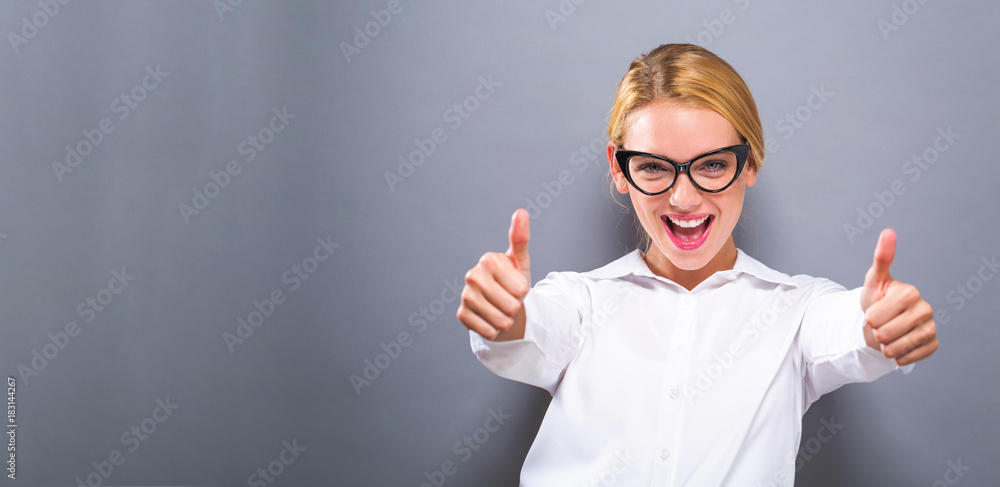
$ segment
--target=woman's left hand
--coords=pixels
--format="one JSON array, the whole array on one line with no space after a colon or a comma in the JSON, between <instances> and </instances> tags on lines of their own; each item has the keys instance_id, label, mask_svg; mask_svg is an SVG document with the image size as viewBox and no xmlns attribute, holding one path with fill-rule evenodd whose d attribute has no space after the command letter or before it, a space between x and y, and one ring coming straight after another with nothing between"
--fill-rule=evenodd
<instances>
[{"instance_id":1,"label":"woman's left hand","mask_svg":"<svg viewBox=\"0 0 1000 487\"><path fill-rule=\"evenodd\" d=\"M898 365L906 365L926 358L939 349L932 307L923 299L915 286L892 279L889 269L895 255L896 235L892 229L884 229L880 235L875 249L873 265L866 274L860 302L866 321L864 332L868 346L882 352L885 357L894 359Z\"/></svg>"}]
</instances>

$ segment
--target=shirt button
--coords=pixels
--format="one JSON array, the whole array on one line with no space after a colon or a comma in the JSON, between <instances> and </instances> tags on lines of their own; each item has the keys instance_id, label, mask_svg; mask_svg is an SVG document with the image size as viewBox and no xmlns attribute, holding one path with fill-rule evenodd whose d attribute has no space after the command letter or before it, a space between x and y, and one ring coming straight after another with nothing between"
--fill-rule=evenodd
<instances>
[{"instance_id":1,"label":"shirt button","mask_svg":"<svg viewBox=\"0 0 1000 487\"><path fill-rule=\"evenodd\" d=\"M670 453L669 449L662 449L660 453L660 460L665 461L669 458L670 454Z\"/></svg>"},{"instance_id":2,"label":"shirt button","mask_svg":"<svg viewBox=\"0 0 1000 487\"><path fill-rule=\"evenodd\" d=\"M678 388L671 388L669 392L670 397L675 400L679 398L680 396L680 392Z\"/></svg>"}]
</instances>

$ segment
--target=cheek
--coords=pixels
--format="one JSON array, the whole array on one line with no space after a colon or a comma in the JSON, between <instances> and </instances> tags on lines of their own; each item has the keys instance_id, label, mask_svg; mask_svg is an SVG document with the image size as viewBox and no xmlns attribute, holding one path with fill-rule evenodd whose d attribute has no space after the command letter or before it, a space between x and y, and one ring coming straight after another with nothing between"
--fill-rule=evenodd
<instances>
[{"instance_id":1,"label":"cheek","mask_svg":"<svg viewBox=\"0 0 1000 487\"><path fill-rule=\"evenodd\" d=\"M653 234L659 231L660 227L660 222L659 217L661 200L657 197L650 197L633 190L629 192L633 208L639 220L647 234Z\"/></svg>"},{"instance_id":2,"label":"cheek","mask_svg":"<svg viewBox=\"0 0 1000 487\"><path fill-rule=\"evenodd\" d=\"M654 208L656 208L656 204L655 199L630 189L629 194L632 205L636 212L642 217L646 215Z\"/></svg>"},{"instance_id":3,"label":"cheek","mask_svg":"<svg viewBox=\"0 0 1000 487\"><path fill-rule=\"evenodd\" d=\"M734 226L741 215L744 199L745 191L741 188L740 190L726 196L717 201L717 206L728 224Z\"/></svg>"}]
</instances>

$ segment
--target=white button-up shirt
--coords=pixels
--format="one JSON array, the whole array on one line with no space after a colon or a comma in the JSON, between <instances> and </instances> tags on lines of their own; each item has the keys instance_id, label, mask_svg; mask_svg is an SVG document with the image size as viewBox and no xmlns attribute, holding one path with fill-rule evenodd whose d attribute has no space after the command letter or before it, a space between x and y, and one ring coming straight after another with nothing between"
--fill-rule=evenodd
<instances>
[{"instance_id":1,"label":"white button-up shirt","mask_svg":"<svg viewBox=\"0 0 1000 487\"><path fill-rule=\"evenodd\" d=\"M859 289L849 291L829 280L801 275L794 277L772 270L739 250L734 269L715 273L691 291L652 273L637 250L590 273L554 272L536 284L524 299L527 320L524 340L492 342L471 331L472 350L483 364L499 376L544 388L554 396L521 471L521 487L616 485L668 486L767 485L792 485L804 413L816 399L846 383L871 381L899 367L865 344ZM907 373L914 365L901 367Z\"/></svg>"}]
</instances>

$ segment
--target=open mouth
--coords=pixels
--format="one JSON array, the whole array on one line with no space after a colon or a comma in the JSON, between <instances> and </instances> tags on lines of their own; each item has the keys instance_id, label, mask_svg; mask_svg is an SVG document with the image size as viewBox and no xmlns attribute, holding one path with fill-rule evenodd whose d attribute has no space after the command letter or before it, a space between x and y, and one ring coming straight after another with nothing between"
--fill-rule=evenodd
<instances>
[{"instance_id":1,"label":"open mouth","mask_svg":"<svg viewBox=\"0 0 1000 487\"><path fill-rule=\"evenodd\" d=\"M679 248L683 250L692 250L698 248L706 241L711 229L711 224L714 219L713 215L691 216L684 217L663 215L661 216L668 235L674 244Z\"/></svg>"}]
</instances>

